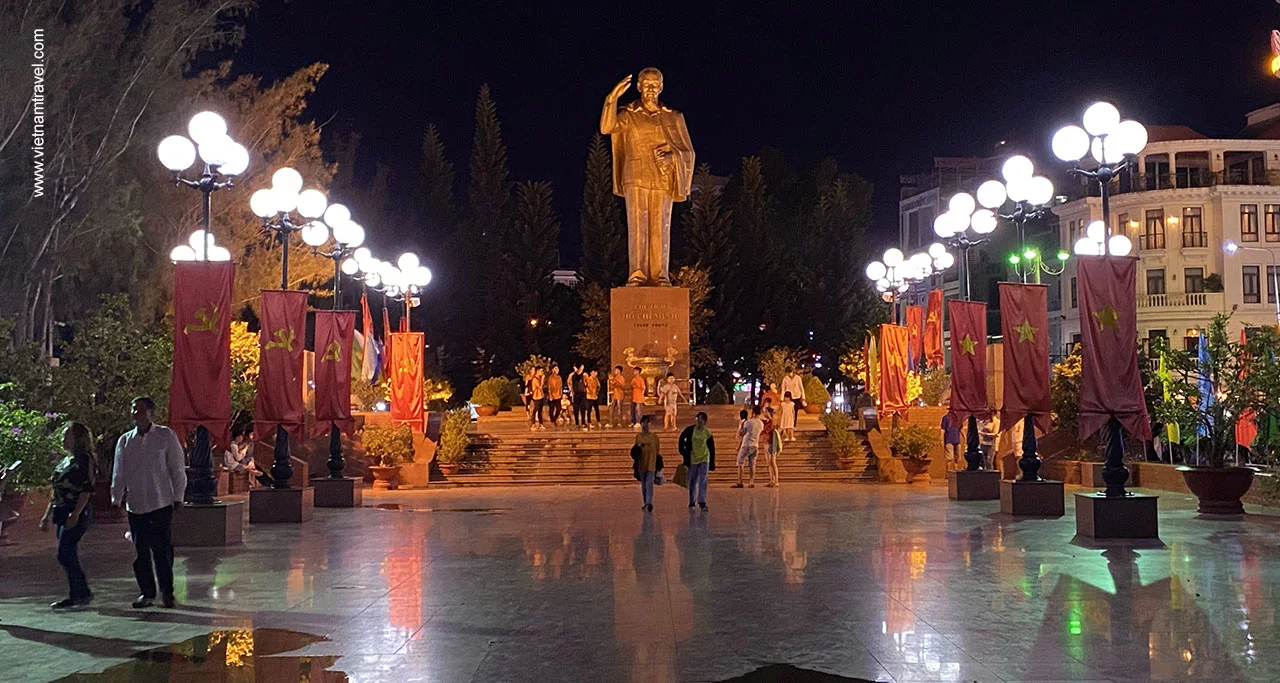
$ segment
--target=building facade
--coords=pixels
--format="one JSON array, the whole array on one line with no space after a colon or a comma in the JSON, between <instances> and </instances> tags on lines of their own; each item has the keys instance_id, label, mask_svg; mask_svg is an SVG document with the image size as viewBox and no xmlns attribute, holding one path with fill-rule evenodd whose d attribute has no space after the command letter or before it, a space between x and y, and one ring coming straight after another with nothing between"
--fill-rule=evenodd
<instances>
[{"instance_id":1,"label":"building facade","mask_svg":"<svg viewBox=\"0 0 1280 683\"><path fill-rule=\"evenodd\" d=\"M1141 339L1166 338L1173 347L1194 348L1201 331L1217 313L1230 313L1233 336L1244 326L1277 324L1275 265L1280 257L1280 108L1280 103L1248 114L1248 125L1238 138L1225 139L1208 138L1184 126L1153 126L1149 132L1150 140L1133 165L1112 183L1110 202L1112 232L1128 235L1139 262L1137 289L1138 332ZM1102 219L1098 190L1082 183L1066 188L1065 202L1055 207L1061 248L1070 250L1092 221ZM1080 339L1080 313L1075 259L1068 261L1059 300L1064 352ZM1232 255L1223 250L1229 240L1242 248Z\"/></svg>"},{"instance_id":2,"label":"building facade","mask_svg":"<svg viewBox=\"0 0 1280 683\"><path fill-rule=\"evenodd\" d=\"M933 220L946 210L951 197L960 192L974 193L983 181L1000 178L1000 166L1011 153L987 158L936 158L931 172L902 176L899 206L899 247L907 256L926 250L932 243L940 241L933 229ZM1000 221L996 231L986 237L984 243L970 249L969 255L971 299L987 303L988 319L988 336L999 342L1000 329L998 285L1002 281L1021 281L1007 261L1008 255L1021 250L1015 228L1006 221ZM917 285L899 299L901 303L924 304L929 289L941 288L946 300L965 298L958 265ZM1042 273L1041 282L1048 286L1049 330L1052 360L1057 360L1057 350L1061 348L1060 277ZM1048 258L1058 250L1057 218L1052 215L1027 225L1026 244L1036 248ZM952 250L958 264L962 256L957 250ZM944 338L949 334L944 326Z\"/></svg>"}]
</instances>

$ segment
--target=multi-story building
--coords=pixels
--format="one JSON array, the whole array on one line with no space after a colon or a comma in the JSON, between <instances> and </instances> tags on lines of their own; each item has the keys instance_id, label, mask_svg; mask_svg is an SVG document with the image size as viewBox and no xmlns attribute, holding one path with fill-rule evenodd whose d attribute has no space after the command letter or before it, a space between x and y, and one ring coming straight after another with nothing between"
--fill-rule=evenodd
<instances>
[{"instance_id":1,"label":"multi-story building","mask_svg":"<svg viewBox=\"0 0 1280 683\"><path fill-rule=\"evenodd\" d=\"M1275 264L1280 258L1280 103L1248 113L1246 128L1234 139L1209 138L1184 126L1150 126L1149 141L1133 165L1112 182L1110 204L1112 230L1130 237L1139 263L1137 288L1137 324L1140 338L1164 337L1175 347L1193 348L1200 332L1216 313L1232 313L1231 332L1236 335L1242 327L1277 323ZM1065 201L1052 209L1058 217L1060 247L1069 251L1091 222L1102 218L1097 186L1080 183L1061 188ZM1072 259L1063 275L1061 307L1064 353L1080 336L1080 314L1076 268ZM1228 240L1247 248L1230 255L1223 250Z\"/></svg>"},{"instance_id":2,"label":"multi-story building","mask_svg":"<svg viewBox=\"0 0 1280 683\"><path fill-rule=\"evenodd\" d=\"M926 250L930 244L939 240L933 229L934 218L947 210L950 197L960 192L974 193L978 185L987 180L1000 178L1000 167L1010 154L985 158L936 158L931 172L902 176L899 206L899 248L907 255ZM970 250L970 291L973 300L986 302L988 306L988 335L1000 335L998 283L1016 279L1006 258L1019 250L1018 237L1013 227L1002 220L996 231L986 237L986 242ZM916 285L901 299L910 304L924 304L928 289L941 288L947 300L963 298L958 266ZM1027 225L1027 243L1047 254L1054 254L1058 249L1056 217L1051 216ZM1051 353L1061 347L1059 278L1046 275L1041 280L1048 285ZM953 252L958 261L962 254Z\"/></svg>"}]
</instances>

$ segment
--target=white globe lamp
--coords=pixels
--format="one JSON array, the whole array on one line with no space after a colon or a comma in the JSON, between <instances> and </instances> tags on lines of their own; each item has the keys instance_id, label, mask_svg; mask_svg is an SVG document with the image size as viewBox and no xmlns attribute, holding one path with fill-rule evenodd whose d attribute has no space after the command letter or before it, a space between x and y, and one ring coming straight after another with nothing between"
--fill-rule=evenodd
<instances>
[{"instance_id":1,"label":"white globe lamp","mask_svg":"<svg viewBox=\"0 0 1280 683\"><path fill-rule=\"evenodd\" d=\"M166 168L172 171L181 171L187 169L194 163L196 156L196 149L190 140L184 136L178 135L171 135L162 140L157 149L158 158Z\"/></svg>"},{"instance_id":2,"label":"white globe lamp","mask_svg":"<svg viewBox=\"0 0 1280 683\"><path fill-rule=\"evenodd\" d=\"M309 218L318 218L325 214L325 210L327 205L327 199L322 191L315 189L309 189L299 193L297 204L298 213L304 217Z\"/></svg>"},{"instance_id":3,"label":"white globe lamp","mask_svg":"<svg viewBox=\"0 0 1280 683\"><path fill-rule=\"evenodd\" d=\"M272 177L272 187L288 194L296 194L300 192L303 184L303 180L299 172L289 167L283 167L275 172Z\"/></svg>"},{"instance_id":4,"label":"white globe lamp","mask_svg":"<svg viewBox=\"0 0 1280 683\"><path fill-rule=\"evenodd\" d=\"M269 189L261 189L254 192L250 199L250 207L253 213L260 218L269 218L277 213L275 206L275 195L273 191Z\"/></svg>"},{"instance_id":5,"label":"white globe lamp","mask_svg":"<svg viewBox=\"0 0 1280 683\"><path fill-rule=\"evenodd\" d=\"M322 246L328 239L329 233L328 227L322 221L312 221L303 226L301 232L301 236L304 243L314 248Z\"/></svg>"},{"instance_id":6,"label":"white globe lamp","mask_svg":"<svg viewBox=\"0 0 1280 683\"><path fill-rule=\"evenodd\" d=\"M224 119L216 113L208 111L204 111L193 116L189 123L188 130L190 137L196 144L201 145L221 137L225 137L227 133L227 125Z\"/></svg>"},{"instance_id":7,"label":"white globe lamp","mask_svg":"<svg viewBox=\"0 0 1280 683\"><path fill-rule=\"evenodd\" d=\"M1120 116L1117 107L1107 102L1097 102L1086 109L1083 116L1084 129L1092 136L1105 136L1110 134L1120 122Z\"/></svg>"},{"instance_id":8,"label":"white globe lamp","mask_svg":"<svg viewBox=\"0 0 1280 683\"><path fill-rule=\"evenodd\" d=\"M977 190L977 199L979 204L984 207L990 209L997 209L1005 203L1007 196L1006 190L1004 184L997 180L988 180L980 185Z\"/></svg>"},{"instance_id":9,"label":"white globe lamp","mask_svg":"<svg viewBox=\"0 0 1280 683\"><path fill-rule=\"evenodd\" d=\"M1055 156L1063 161L1074 162L1083 158L1089 151L1089 135L1085 130L1077 126L1071 125L1058 130L1052 138L1051 147Z\"/></svg>"}]
</instances>

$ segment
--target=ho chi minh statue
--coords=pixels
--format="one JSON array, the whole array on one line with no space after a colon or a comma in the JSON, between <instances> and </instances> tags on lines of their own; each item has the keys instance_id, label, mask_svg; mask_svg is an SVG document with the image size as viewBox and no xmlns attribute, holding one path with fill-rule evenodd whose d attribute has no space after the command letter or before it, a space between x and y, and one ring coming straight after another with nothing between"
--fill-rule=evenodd
<instances>
[{"instance_id":1,"label":"ho chi minh statue","mask_svg":"<svg viewBox=\"0 0 1280 683\"><path fill-rule=\"evenodd\" d=\"M605 100L600 123L600 133L611 136L612 145L614 194L625 197L628 228L629 286L648 285L670 286L669 261L672 203L683 201L690 195L695 155L682 114L661 104L658 98L663 88L663 75L657 68L648 67L639 72L637 82L640 99L618 109L618 100L632 84L630 74L615 86Z\"/></svg>"}]
</instances>

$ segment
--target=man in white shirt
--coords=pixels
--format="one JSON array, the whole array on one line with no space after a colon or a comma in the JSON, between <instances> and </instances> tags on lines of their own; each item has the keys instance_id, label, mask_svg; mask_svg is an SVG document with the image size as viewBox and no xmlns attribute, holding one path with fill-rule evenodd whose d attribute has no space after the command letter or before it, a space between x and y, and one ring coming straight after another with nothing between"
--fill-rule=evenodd
<instances>
[{"instance_id":1,"label":"man in white shirt","mask_svg":"<svg viewBox=\"0 0 1280 683\"><path fill-rule=\"evenodd\" d=\"M170 609L175 603L173 581L173 551L171 537L172 516L175 508L181 504L186 488L185 458L182 446L172 429L153 423L154 400L141 396L132 402L132 418L136 427L121 436L116 445L111 491L113 505L125 504L135 551L134 574L142 594L131 605L139 609L150 607L157 596L157 578L163 606Z\"/></svg>"},{"instance_id":2,"label":"man in white shirt","mask_svg":"<svg viewBox=\"0 0 1280 683\"><path fill-rule=\"evenodd\" d=\"M787 367L784 377L781 384L781 395L785 396L789 392L795 404L796 412L798 413L803 410L807 402L802 377L796 373L794 367Z\"/></svg>"},{"instance_id":3,"label":"man in white shirt","mask_svg":"<svg viewBox=\"0 0 1280 683\"><path fill-rule=\"evenodd\" d=\"M737 460L738 481L731 488L743 488L743 469L745 465L748 469L750 477L748 487L754 489L754 467L758 452L758 443L764 428L764 424L761 418L761 410L759 406L754 406L750 420L746 418L746 411L741 411L740 415L742 420L738 433L741 440Z\"/></svg>"}]
</instances>

